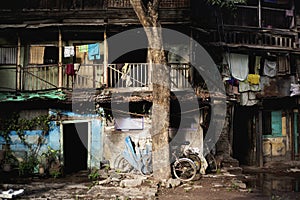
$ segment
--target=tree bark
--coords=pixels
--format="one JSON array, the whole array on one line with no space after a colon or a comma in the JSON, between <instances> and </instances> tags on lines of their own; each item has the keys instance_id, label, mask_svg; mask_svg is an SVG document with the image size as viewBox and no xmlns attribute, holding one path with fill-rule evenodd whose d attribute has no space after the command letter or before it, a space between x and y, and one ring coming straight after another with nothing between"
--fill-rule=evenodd
<instances>
[{"instance_id":1,"label":"tree bark","mask_svg":"<svg viewBox=\"0 0 300 200\"><path fill-rule=\"evenodd\" d=\"M165 52L163 48L161 26L158 20L158 16L159 0L148 1L148 5L144 5L141 0L130 0L132 6L136 14L146 33L149 45L148 52L148 60L152 65L153 102L152 113L152 128L151 132L152 138L152 154L153 172L154 178L161 179L168 179L171 175L169 145L169 137L170 105L170 88L169 67L165 64L167 64Z\"/></svg>"}]
</instances>

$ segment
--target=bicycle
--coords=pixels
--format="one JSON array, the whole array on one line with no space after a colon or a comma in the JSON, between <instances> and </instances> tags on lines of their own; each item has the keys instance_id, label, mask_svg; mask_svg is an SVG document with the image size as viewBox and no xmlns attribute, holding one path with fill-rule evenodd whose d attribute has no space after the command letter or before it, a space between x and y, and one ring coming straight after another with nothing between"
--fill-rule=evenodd
<instances>
[{"instance_id":1,"label":"bicycle","mask_svg":"<svg viewBox=\"0 0 300 200\"><path fill-rule=\"evenodd\" d=\"M170 150L172 151L172 155L175 160L171 165L172 165L172 172L175 177L180 180L185 181L190 181L194 179L197 173L197 167L194 161L186 156L183 152L185 151L178 151L178 144L177 146L176 144L175 149ZM182 144L180 144L180 146L187 145L189 145L189 142L185 142Z\"/></svg>"},{"instance_id":2,"label":"bicycle","mask_svg":"<svg viewBox=\"0 0 300 200\"><path fill-rule=\"evenodd\" d=\"M207 171L212 172L216 172L217 170L217 164L216 160L206 144L205 143L205 148L208 153L205 157L203 155L198 148L192 148L187 145L191 144L187 141L183 143L179 146L187 146L189 147L183 149L182 151L181 148L178 154L178 147L179 145L175 146L176 147L175 152L173 149L172 154L175 159L175 161L172 165L172 170L173 174L176 178L181 180L184 181L188 181L193 180L198 172L203 175L204 173L205 175Z\"/></svg>"}]
</instances>

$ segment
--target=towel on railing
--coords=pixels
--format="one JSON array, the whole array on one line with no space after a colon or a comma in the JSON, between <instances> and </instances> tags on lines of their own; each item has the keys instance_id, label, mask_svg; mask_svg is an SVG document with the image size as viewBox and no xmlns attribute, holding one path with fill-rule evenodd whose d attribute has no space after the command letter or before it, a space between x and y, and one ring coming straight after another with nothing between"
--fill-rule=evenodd
<instances>
[{"instance_id":1,"label":"towel on railing","mask_svg":"<svg viewBox=\"0 0 300 200\"><path fill-rule=\"evenodd\" d=\"M67 64L66 69L66 74L69 75L73 75L71 76L75 75L74 64Z\"/></svg>"},{"instance_id":2,"label":"towel on railing","mask_svg":"<svg viewBox=\"0 0 300 200\"><path fill-rule=\"evenodd\" d=\"M122 80L126 80L126 87L128 87L132 85L132 83L131 78L129 74L130 72L130 68L129 63L125 63L123 67L122 68L122 74L121 78Z\"/></svg>"}]
</instances>

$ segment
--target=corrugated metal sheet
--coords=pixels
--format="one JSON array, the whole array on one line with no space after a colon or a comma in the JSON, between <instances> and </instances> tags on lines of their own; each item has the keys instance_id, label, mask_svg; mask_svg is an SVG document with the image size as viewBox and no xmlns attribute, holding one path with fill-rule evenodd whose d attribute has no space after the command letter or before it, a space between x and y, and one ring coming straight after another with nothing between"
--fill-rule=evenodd
<instances>
[{"instance_id":1,"label":"corrugated metal sheet","mask_svg":"<svg viewBox=\"0 0 300 200\"><path fill-rule=\"evenodd\" d=\"M16 64L17 52L17 48L15 47L0 47L0 64Z\"/></svg>"}]
</instances>

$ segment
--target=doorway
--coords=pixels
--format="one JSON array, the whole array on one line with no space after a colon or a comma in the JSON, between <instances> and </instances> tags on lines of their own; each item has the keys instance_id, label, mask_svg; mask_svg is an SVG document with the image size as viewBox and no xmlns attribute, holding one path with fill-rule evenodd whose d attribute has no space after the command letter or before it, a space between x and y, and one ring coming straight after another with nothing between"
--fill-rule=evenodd
<instances>
[{"instance_id":1,"label":"doorway","mask_svg":"<svg viewBox=\"0 0 300 200\"><path fill-rule=\"evenodd\" d=\"M64 172L67 174L73 173L82 170L87 170L88 150L87 152L88 144L88 124L87 122L84 122L80 123L76 123L64 124L63 127L63 143L64 165Z\"/></svg>"},{"instance_id":2,"label":"doorway","mask_svg":"<svg viewBox=\"0 0 300 200\"><path fill-rule=\"evenodd\" d=\"M254 155L255 141L255 133L253 129L254 125L253 119L255 115L256 111L256 107L240 106L235 106L234 112L233 125L233 157L237 159L241 165L252 165L255 161Z\"/></svg>"}]
</instances>

